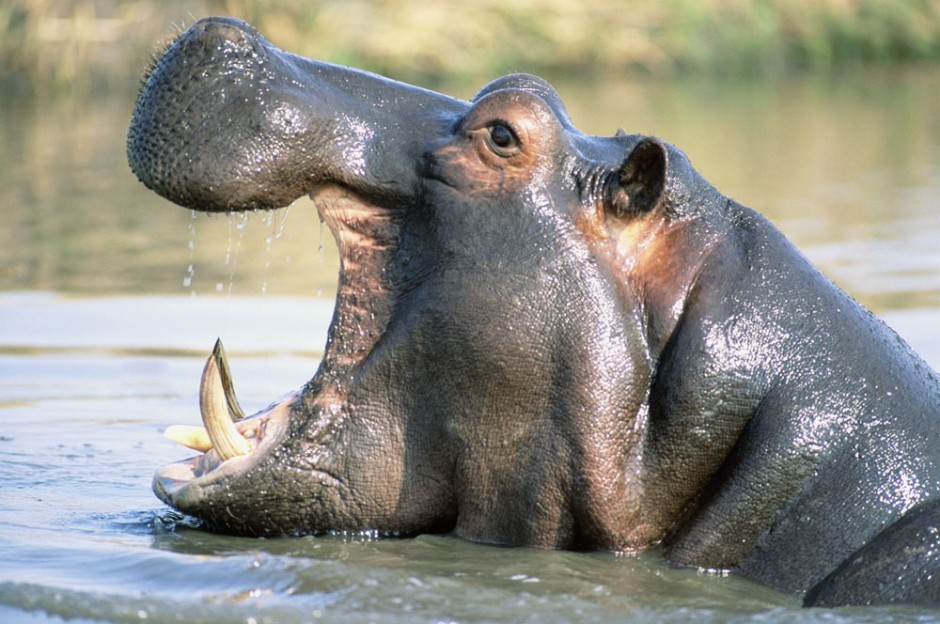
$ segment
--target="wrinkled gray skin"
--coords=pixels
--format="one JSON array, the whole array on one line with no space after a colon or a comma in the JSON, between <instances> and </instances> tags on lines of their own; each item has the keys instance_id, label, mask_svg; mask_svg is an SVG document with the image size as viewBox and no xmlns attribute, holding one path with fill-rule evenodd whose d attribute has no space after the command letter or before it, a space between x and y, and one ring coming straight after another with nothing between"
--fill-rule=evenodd
<instances>
[{"instance_id":1,"label":"wrinkled gray skin","mask_svg":"<svg viewBox=\"0 0 940 624\"><path fill-rule=\"evenodd\" d=\"M907 510L940 501L940 399L938 378L895 334L824 277L763 217L719 194L693 170L680 150L654 139L633 134L591 138L574 129L552 87L534 76L512 75L494 81L467 103L354 70L303 59L278 50L242 21L218 18L200 21L174 43L154 67L142 89L128 139L129 164L146 185L177 204L211 212L276 208L309 193L338 241L342 265L336 308L321 366L296 399L256 416L262 432L251 455L221 462L214 452L158 470L153 487L161 499L218 531L255 535L362 529L404 535L440 531L490 543L581 549L640 550L660 543L669 562L735 571L787 592L804 593L828 576L807 602L825 604L864 603L886 573L900 578L880 601L937 603L938 549L911 556L903 541L937 530L935 511L904 519Z\"/></svg>"}]
</instances>

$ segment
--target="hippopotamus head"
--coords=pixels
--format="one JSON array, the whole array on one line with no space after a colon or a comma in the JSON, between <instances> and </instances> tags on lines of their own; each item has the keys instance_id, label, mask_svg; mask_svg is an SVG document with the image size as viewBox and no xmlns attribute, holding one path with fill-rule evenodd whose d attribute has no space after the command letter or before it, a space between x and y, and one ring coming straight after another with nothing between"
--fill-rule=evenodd
<instances>
[{"instance_id":1,"label":"hippopotamus head","mask_svg":"<svg viewBox=\"0 0 940 624\"><path fill-rule=\"evenodd\" d=\"M575 130L557 94L545 81L525 74L496 79L468 103L366 73L286 54L238 19L201 20L176 40L156 63L143 84L127 141L130 165L145 185L179 205L205 211L273 209L309 194L337 241L341 262L336 306L320 368L302 391L252 417L241 419L220 349L206 365L200 402L209 433L172 431L203 455L159 469L153 482L157 497L215 530L243 534L286 534L335 530L369 530L394 534L445 531L487 542L585 548L625 548L634 546L637 511L627 498L641 450L635 442L645 413L651 368L642 312L621 269L617 242L624 223L660 202L669 148L642 136L589 137Z\"/></svg>"}]
</instances>

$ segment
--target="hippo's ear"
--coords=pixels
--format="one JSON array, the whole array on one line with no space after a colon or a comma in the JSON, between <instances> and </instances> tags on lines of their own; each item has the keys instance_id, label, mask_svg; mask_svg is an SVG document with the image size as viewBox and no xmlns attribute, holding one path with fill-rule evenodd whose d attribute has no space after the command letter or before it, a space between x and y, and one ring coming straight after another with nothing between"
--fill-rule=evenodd
<instances>
[{"instance_id":1,"label":"hippo's ear","mask_svg":"<svg viewBox=\"0 0 940 624\"><path fill-rule=\"evenodd\" d=\"M660 205L663 199L668 167L668 152L666 146L659 140L652 138L643 138L634 147L619 168L608 205L611 212L617 217L643 214L651 211Z\"/></svg>"}]
</instances>

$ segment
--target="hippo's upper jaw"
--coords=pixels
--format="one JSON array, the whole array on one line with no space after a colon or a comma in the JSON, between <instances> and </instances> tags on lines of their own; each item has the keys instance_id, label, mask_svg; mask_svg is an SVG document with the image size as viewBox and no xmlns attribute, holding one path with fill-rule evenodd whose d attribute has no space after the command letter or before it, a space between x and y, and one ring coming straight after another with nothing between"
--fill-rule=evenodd
<instances>
[{"instance_id":1,"label":"hippo's upper jaw","mask_svg":"<svg viewBox=\"0 0 940 624\"><path fill-rule=\"evenodd\" d=\"M438 94L395 82L394 94L388 90L391 81L366 73L312 61L278 50L250 25L233 18L209 18L200 21L171 44L148 73L141 90L127 139L130 168L151 189L177 204L203 211L228 211L284 207L327 180L391 199L412 195L413 165L418 150L466 108L466 104ZM385 130L396 124L406 124L409 134L390 138Z\"/></svg>"}]
</instances>

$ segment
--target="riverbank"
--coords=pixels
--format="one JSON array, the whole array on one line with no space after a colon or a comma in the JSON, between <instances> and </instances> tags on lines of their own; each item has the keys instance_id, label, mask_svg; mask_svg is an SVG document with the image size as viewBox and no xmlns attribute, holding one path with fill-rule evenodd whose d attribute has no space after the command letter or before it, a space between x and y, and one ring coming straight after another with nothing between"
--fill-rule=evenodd
<instances>
[{"instance_id":1,"label":"riverbank","mask_svg":"<svg viewBox=\"0 0 940 624\"><path fill-rule=\"evenodd\" d=\"M280 47L308 56L361 67L406 80L434 84L446 79L484 79L510 71L531 71L554 75L617 74L673 75L692 72L726 75L760 75L809 70L832 70L848 64L937 61L940 57L940 3L930 0L672 0L654 3L637 0L596 0L589 5L573 0L478 0L471 8L458 0L417 3L407 0L322 0L311 4L276 0L203 0L192 2L141 0L103 2L99 0L12 0L0 8L0 82L7 91L40 94L110 89L136 80L156 48L199 17L215 14L235 15L251 22Z\"/></svg>"}]
</instances>

